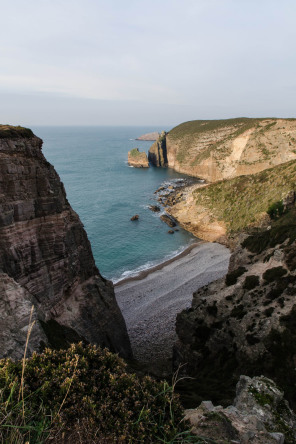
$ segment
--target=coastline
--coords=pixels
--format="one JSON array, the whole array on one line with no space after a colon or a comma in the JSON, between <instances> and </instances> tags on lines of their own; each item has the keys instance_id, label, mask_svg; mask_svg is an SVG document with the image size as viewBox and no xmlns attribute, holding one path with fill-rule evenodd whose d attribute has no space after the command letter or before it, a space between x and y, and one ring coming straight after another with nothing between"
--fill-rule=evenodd
<instances>
[{"instance_id":1,"label":"coastline","mask_svg":"<svg viewBox=\"0 0 296 444\"><path fill-rule=\"evenodd\" d=\"M227 273L230 255L230 251L223 245L216 243L202 242L191 245L179 255L157 266L145 271L139 276L128 278L115 287L115 297L124 317L131 343L134 357L137 361L145 365L146 369L160 376L166 376L170 373L173 346L177 339L175 328L176 316L183 310L191 307L193 293L199 288L213 281L223 277Z\"/></svg>"},{"instance_id":2,"label":"coastline","mask_svg":"<svg viewBox=\"0 0 296 444\"><path fill-rule=\"evenodd\" d=\"M115 286L113 287L117 287L125 284L130 282L137 281L141 280L145 278L149 275L157 271L162 269L173 262L178 260L186 256L196 247L204 243L206 243L206 241L200 240L198 241L193 243L186 247L183 251L179 253L175 256L149 268L147 270L143 270L134 276L129 276L131 277L124 278L112 284Z\"/></svg>"}]
</instances>

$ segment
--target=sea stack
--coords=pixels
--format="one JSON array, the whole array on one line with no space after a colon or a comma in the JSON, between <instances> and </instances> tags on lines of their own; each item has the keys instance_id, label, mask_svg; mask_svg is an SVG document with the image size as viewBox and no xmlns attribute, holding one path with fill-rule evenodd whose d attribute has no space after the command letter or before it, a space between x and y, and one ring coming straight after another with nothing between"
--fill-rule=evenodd
<instances>
[{"instance_id":1,"label":"sea stack","mask_svg":"<svg viewBox=\"0 0 296 444\"><path fill-rule=\"evenodd\" d=\"M148 158L146 153L144 152L140 152L138 148L134 148L128 152L128 164L131 166L138 168L148 168L149 166Z\"/></svg>"},{"instance_id":2,"label":"sea stack","mask_svg":"<svg viewBox=\"0 0 296 444\"><path fill-rule=\"evenodd\" d=\"M29 343L28 352L38 351L47 345L56 348L67 347L70 343L80 340L106 347L124 357L131 357L131 350L124 320L115 299L112 283L101 276L95 264L88 238L79 217L73 210L67 200L63 184L52 165L46 161L42 153L42 140L34 135L29 129L1 125L0 130L0 182L1 186L0 199L0 357L8 356L17 360L23 356L31 309L34 305L33 317L35 323Z\"/></svg>"}]
</instances>

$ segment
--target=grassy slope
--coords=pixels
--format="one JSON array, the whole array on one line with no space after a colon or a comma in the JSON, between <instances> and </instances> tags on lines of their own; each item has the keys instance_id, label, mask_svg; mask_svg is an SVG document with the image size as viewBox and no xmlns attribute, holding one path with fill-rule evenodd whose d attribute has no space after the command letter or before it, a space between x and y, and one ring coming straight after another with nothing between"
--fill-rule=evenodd
<instances>
[{"instance_id":1,"label":"grassy slope","mask_svg":"<svg viewBox=\"0 0 296 444\"><path fill-rule=\"evenodd\" d=\"M281 200L290 191L296 189L296 161L291 161L250 176L241 176L233 179L221 181L196 190L195 189L194 196L196 203L208 208L216 219L225 221L228 227L228 232L239 231L256 222L260 213L266 212L271 204Z\"/></svg>"}]
</instances>

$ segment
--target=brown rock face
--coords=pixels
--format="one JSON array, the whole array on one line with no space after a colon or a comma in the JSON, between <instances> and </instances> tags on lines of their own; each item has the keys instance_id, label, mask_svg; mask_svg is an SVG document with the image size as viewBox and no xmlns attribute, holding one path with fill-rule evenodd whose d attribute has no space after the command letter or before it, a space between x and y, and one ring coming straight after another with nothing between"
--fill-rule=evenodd
<instances>
[{"instance_id":1,"label":"brown rock face","mask_svg":"<svg viewBox=\"0 0 296 444\"><path fill-rule=\"evenodd\" d=\"M257 119L238 118L223 120L205 120L186 122L172 129L166 136L166 165L157 164L157 158L155 165L172 167L177 171L205 179L210 182L236 177L236 176L253 174L271 167L296 158L296 119L271 119L267 118ZM152 150L153 154L157 156L155 143Z\"/></svg>"},{"instance_id":2,"label":"brown rock face","mask_svg":"<svg viewBox=\"0 0 296 444\"><path fill-rule=\"evenodd\" d=\"M167 153L166 142L166 133L164 132L163 131L155 143L150 147L148 155L148 159L152 164L153 165L157 167L167 167L168 165Z\"/></svg>"},{"instance_id":3,"label":"brown rock face","mask_svg":"<svg viewBox=\"0 0 296 444\"><path fill-rule=\"evenodd\" d=\"M149 164L147 154L144 152L140 152L138 148L135 148L128 152L128 164L131 166L138 168L149 168Z\"/></svg>"},{"instance_id":4,"label":"brown rock face","mask_svg":"<svg viewBox=\"0 0 296 444\"><path fill-rule=\"evenodd\" d=\"M3 126L0 135L0 271L0 299L1 309L0 334L1 356L19 357L22 353L31 305L35 307L34 317L37 321L33 330L37 332L29 347L31 351L43 344L56 345L66 345L74 338L105 346L125 357L130 356L131 350L124 321L115 299L112 283L103 278L96 267L86 233L78 216L73 210L67 200L64 188L52 165L48 163L41 152L42 140L30 133L23 133L12 127L6 135Z\"/></svg>"}]
</instances>

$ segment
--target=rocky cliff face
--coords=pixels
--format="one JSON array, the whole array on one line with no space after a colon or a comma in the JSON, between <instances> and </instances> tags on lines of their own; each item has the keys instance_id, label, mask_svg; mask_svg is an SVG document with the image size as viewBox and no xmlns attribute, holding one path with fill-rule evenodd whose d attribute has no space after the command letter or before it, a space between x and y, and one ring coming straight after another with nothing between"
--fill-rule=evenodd
<instances>
[{"instance_id":1,"label":"rocky cliff face","mask_svg":"<svg viewBox=\"0 0 296 444\"><path fill-rule=\"evenodd\" d=\"M167 167L168 165L167 151L166 144L166 133L164 132L163 131L155 143L150 147L148 155L148 159L151 164L157 167Z\"/></svg>"},{"instance_id":2,"label":"rocky cliff face","mask_svg":"<svg viewBox=\"0 0 296 444\"><path fill-rule=\"evenodd\" d=\"M116 303L112 283L103 278L96 267L89 242L80 220L67 201L63 185L53 167L46 160L41 151L42 141L28 129L1 126L0 131L0 302L1 311L0 330L0 355L18 358L22 356L31 305L35 307L33 318L36 322L32 332L29 351L35 350L46 344L58 347L80 339L107 347L125 357L131 356L131 351L124 320Z\"/></svg>"},{"instance_id":3,"label":"rocky cliff face","mask_svg":"<svg viewBox=\"0 0 296 444\"><path fill-rule=\"evenodd\" d=\"M242 373L251 376L262 374L275 380L285 390L285 395L295 407L296 391L295 365L296 361L296 331L295 327L296 311L295 297L296 291L296 237L295 222L296 209L292 208L266 230L255 232L251 236L242 235L242 241L232 255L227 276L198 290L193 297L192 307L178 315L176 325L179 341L175 349L175 364L184 363L187 367L187 373L198 381L201 391L206 388L218 400L230 404L235 381Z\"/></svg>"},{"instance_id":4,"label":"rocky cliff face","mask_svg":"<svg viewBox=\"0 0 296 444\"><path fill-rule=\"evenodd\" d=\"M159 166L167 166L173 168L177 171L205 179L210 182L238 176L252 174L296 158L296 119L252 119L240 118L234 119L211 121L194 121L184 123L174 128L166 135L165 142L161 147L154 144L151 148L151 153L156 159L154 165ZM162 157L159 153L164 145L163 152L167 159L164 164L158 165L158 159Z\"/></svg>"}]
</instances>

